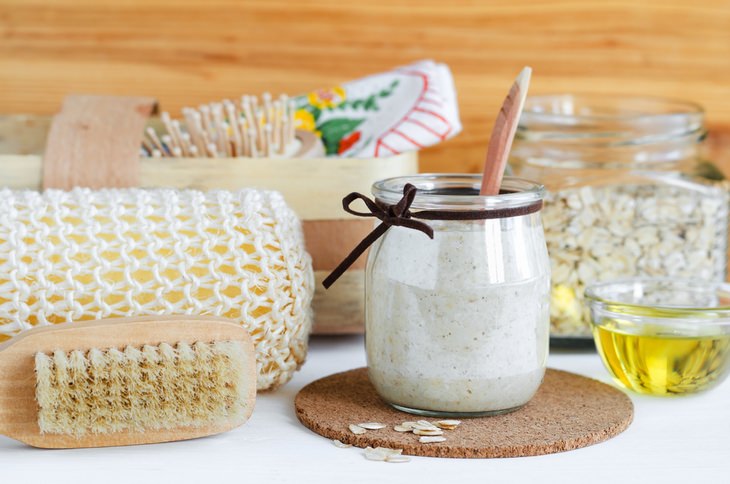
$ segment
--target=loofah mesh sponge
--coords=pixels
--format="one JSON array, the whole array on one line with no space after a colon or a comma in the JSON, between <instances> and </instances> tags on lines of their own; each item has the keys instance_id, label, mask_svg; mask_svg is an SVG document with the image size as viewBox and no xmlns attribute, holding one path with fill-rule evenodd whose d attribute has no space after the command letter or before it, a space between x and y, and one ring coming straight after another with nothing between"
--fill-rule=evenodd
<instances>
[{"instance_id":1,"label":"loofah mesh sponge","mask_svg":"<svg viewBox=\"0 0 730 484\"><path fill-rule=\"evenodd\" d=\"M0 341L34 326L111 317L174 314L216 315L237 321L249 330L257 350L258 390L269 389L285 383L304 361L311 322L311 301L314 287L310 256L305 252L300 223L279 193L248 189L237 192L154 189L87 190L33 192L2 189L0 193Z\"/></svg>"},{"instance_id":2,"label":"loofah mesh sponge","mask_svg":"<svg viewBox=\"0 0 730 484\"><path fill-rule=\"evenodd\" d=\"M38 423L42 433L68 434L76 436L124 431L142 432L149 430L169 429L185 426L199 426L225 419L239 419L246 411L246 393L249 387L245 377L246 356L241 344L223 341L209 344L197 342L192 345L180 343L173 347L168 344L135 348L63 352L58 350L51 355L37 352L35 360L36 380L36 399L39 406Z\"/></svg>"}]
</instances>

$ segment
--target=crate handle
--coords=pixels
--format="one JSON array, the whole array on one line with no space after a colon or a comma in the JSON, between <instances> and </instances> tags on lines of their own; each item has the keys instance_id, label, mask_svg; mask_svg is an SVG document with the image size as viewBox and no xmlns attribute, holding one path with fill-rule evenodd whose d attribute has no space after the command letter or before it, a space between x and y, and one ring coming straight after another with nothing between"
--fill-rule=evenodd
<instances>
[{"instance_id":1,"label":"crate handle","mask_svg":"<svg viewBox=\"0 0 730 484\"><path fill-rule=\"evenodd\" d=\"M147 118L157 110L157 102L154 98L92 95L69 95L64 99L61 111L53 119L43 160L43 189L54 188L69 190L75 187L102 188L123 188L139 186L139 166L140 150Z\"/></svg>"}]
</instances>

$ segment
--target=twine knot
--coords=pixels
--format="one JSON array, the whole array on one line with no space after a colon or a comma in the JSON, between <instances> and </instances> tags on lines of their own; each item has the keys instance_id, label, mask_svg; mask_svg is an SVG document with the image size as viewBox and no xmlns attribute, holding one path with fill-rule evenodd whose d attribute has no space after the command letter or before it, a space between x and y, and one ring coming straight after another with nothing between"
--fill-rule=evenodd
<instances>
[{"instance_id":1,"label":"twine knot","mask_svg":"<svg viewBox=\"0 0 730 484\"><path fill-rule=\"evenodd\" d=\"M362 194L353 192L342 199L343 208L346 212L359 217L373 217L378 219L382 222L355 247L350 253L328 276L323 282L324 288L329 288L357 259L363 253L392 226L400 226L420 231L433 240L433 229L427 224L412 218L409 209L415 198L418 189L410 184L406 184L403 189L403 197L395 204L391 205L374 201ZM361 200L369 211L362 212L353 209L349 206L357 200Z\"/></svg>"}]
</instances>

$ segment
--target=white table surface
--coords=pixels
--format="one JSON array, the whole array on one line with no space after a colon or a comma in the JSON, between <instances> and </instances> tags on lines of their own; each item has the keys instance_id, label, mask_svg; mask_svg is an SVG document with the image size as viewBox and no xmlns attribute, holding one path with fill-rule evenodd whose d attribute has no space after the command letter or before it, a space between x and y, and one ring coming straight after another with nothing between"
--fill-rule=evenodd
<instances>
[{"instance_id":1,"label":"white table surface","mask_svg":"<svg viewBox=\"0 0 730 484\"><path fill-rule=\"evenodd\" d=\"M534 482L557 483L694 483L699 484L730 483L730 380L707 394L671 399L631 396L635 406L635 420L626 432L604 443L570 452L542 456L505 459L446 459L415 457L408 463L394 464L366 460L358 448L338 449L328 440L309 431L296 420L293 405L294 395L307 383L332 373L363 366L365 361L362 337L313 338L307 362L293 380L276 392L259 395L253 416L244 426L225 434L192 441L131 447L71 450L40 450L0 437L0 483L125 483L156 482L161 484L191 482L207 484L215 482L250 483L293 482L299 483L408 482L449 484L454 482L509 483ZM550 367L567 370L609 382L607 374L595 353L552 353L549 362Z\"/></svg>"}]
</instances>

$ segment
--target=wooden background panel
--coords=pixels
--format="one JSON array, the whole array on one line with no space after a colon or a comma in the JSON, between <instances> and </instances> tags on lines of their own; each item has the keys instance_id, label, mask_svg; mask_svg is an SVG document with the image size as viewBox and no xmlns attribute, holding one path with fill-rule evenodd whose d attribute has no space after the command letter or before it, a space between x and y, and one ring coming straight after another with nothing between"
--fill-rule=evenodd
<instances>
[{"instance_id":1,"label":"wooden background panel","mask_svg":"<svg viewBox=\"0 0 730 484\"><path fill-rule=\"evenodd\" d=\"M262 91L297 93L338 83L423 58L432 58L450 65L455 76L464 126L462 135L422 154L423 171L475 171L480 168L492 120L510 83L524 64L535 68L531 93L566 92L655 94L695 100L706 106L709 128L715 132L713 157L730 165L730 0L662 0L559 2L552 0L360 0L118 0L112 3L93 0L0 0L0 113L54 113L65 94L73 92L153 95L161 101L161 107L177 115L182 106Z\"/></svg>"}]
</instances>

